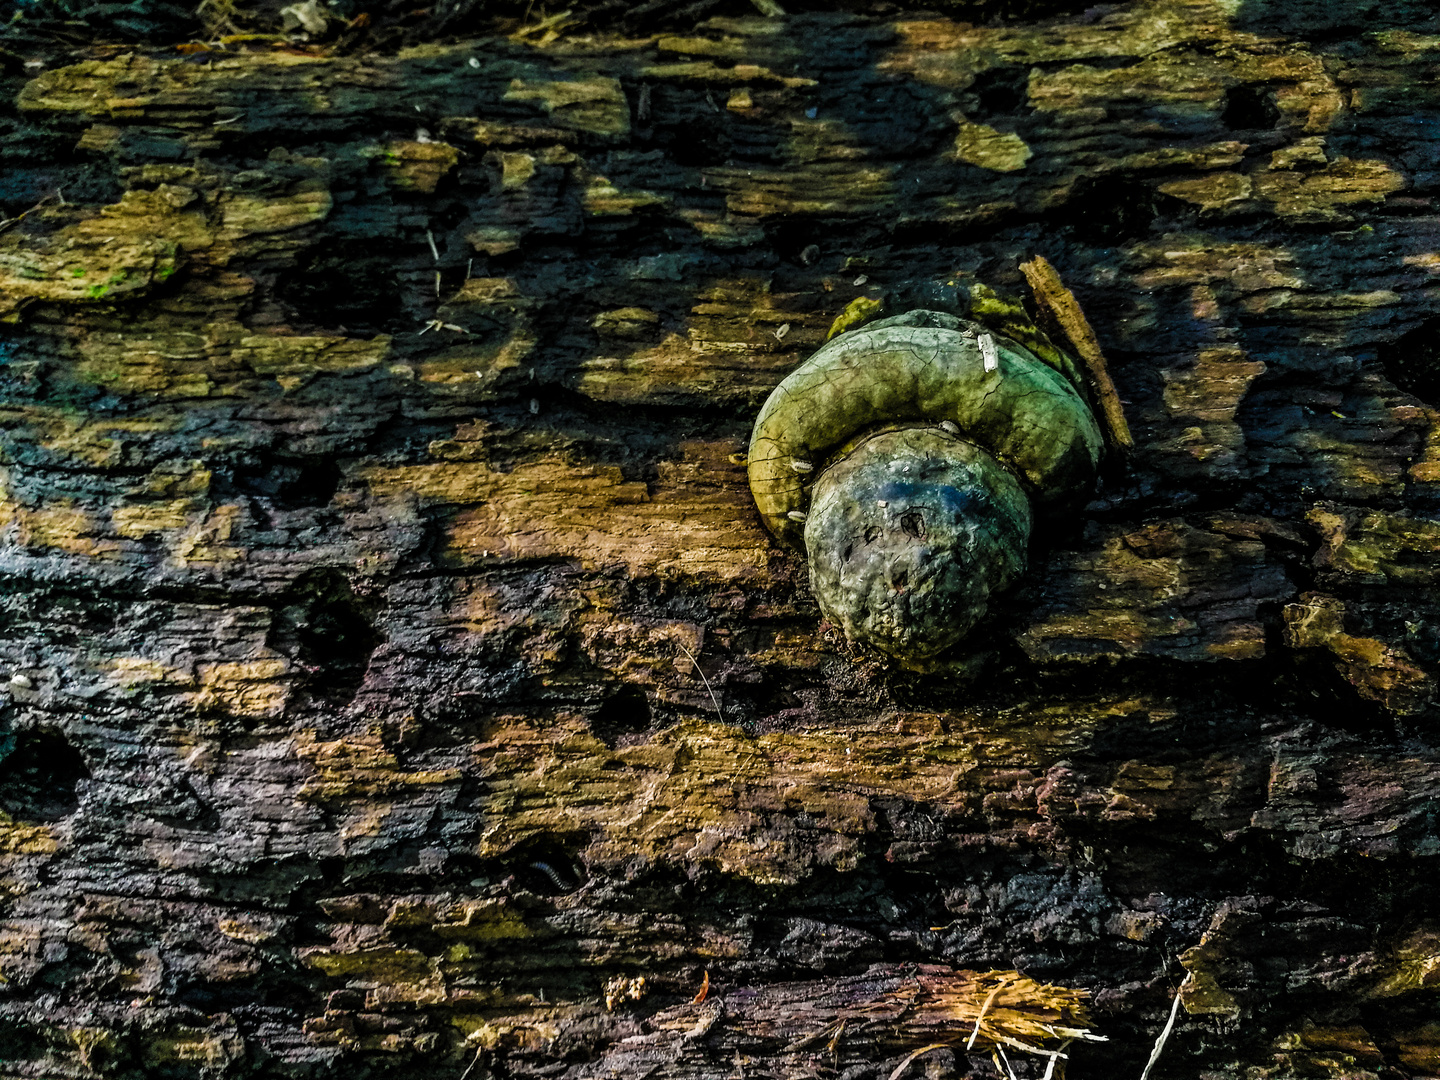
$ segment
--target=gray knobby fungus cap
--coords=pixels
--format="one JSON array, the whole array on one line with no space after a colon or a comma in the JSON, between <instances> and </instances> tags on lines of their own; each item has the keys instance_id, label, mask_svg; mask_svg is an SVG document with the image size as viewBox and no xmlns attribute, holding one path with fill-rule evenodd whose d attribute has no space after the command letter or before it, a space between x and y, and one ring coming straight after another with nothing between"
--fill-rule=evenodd
<instances>
[{"instance_id":1,"label":"gray knobby fungus cap","mask_svg":"<svg viewBox=\"0 0 1440 1080\"><path fill-rule=\"evenodd\" d=\"M1024 571L1033 507L1044 512L1071 504L1090 486L1104 445L1093 414L1070 382L1023 347L972 322L924 310L875 323L829 342L781 383L765 403L754 427L748 460L751 488L763 520L776 536L808 552L812 588L825 614L850 636L903 659L925 659L958 642L984 614L991 595L1008 587Z\"/></svg>"}]
</instances>

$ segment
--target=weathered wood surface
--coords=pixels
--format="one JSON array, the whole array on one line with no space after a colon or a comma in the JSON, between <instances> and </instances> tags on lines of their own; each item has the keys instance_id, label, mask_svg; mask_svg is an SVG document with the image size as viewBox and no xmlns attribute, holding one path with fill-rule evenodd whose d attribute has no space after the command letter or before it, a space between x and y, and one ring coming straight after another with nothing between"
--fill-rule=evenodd
<instances>
[{"instance_id":1,"label":"weathered wood surface","mask_svg":"<svg viewBox=\"0 0 1440 1080\"><path fill-rule=\"evenodd\" d=\"M483 1076L888 1076L912 1046L896 1031L788 1053L724 1020L724 1000L769 994L781 1019L816 974L904 980L905 965L1012 969L1089 992L1105 1043L1075 1047L1070 1076L1138 1075L1182 978L1186 1006L1157 1076L1440 1076L1440 831L1435 679L1440 662L1440 444L1437 28L1406 10L1147 0L995 27L890 12L712 19L683 36L562 36L542 46L495 38L359 57L102 48L84 56L7 54L0 197L8 221L0 237L4 711L0 723L0 1076ZM942 307L975 281L1022 293L1019 263L1041 253L1075 292L1107 353L1137 448L1085 509L1044 536L1028 577L947 671L917 676L850 649L818 619L798 556L774 546L754 515L739 459L757 406L856 297ZM690 1000L709 971L714 1024L679 1046L665 1032L700 1023ZM990 1049L911 1065L988 1076ZM605 983L645 976L649 995L605 1009Z\"/></svg>"}]
</instances>

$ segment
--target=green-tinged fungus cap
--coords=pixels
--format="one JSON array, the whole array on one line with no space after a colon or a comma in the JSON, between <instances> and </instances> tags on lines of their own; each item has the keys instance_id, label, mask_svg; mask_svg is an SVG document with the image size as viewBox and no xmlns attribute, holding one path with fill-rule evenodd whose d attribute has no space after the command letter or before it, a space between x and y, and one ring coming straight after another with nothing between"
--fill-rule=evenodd
<instances>
[{"instance_id":1,"label":"green-tinged fungus cap","mask_svg":"<svg viewBox=\"0 0 1440 1080\"><path fill-rule=\"evenodd\" d=\"M1008 587L1024 570L1032 519L1029 501L1017 481L985 451L938 428L909 428L880 434L862 442L815 480L812 505L804 527L812 590L826 617L841 626L846 635L903 659L924 659L954 645L985 615L990 595Z\"/></svg>"},{"instance_id":2,"label":"green-tinged fungus cap","mask_svg":"<svg viewBox=\"0 0 1440 1080\"><path fill-rule=\"evenodd\" d=\"M1093 481L1103 447L1101 432L1087 405L1064 377L1013 341L974 323L941 313L913 312L840 335L825 345L784 380L765 403L754 427L748 458L751 488L764 522L776 536L799 546L802 528L790 514L805 510L804 465L820 466L850 440L869 429L898 423L953 424L965 436L995 456L1020 479L1041 511L1073 502Z\"/></svg>"}]
</instances>

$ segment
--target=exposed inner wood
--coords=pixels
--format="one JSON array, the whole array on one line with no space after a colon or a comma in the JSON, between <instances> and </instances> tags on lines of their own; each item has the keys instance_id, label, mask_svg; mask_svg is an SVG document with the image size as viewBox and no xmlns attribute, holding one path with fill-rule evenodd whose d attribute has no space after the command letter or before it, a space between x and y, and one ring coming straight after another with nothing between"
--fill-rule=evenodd
<instances>
[{"instance_id":1,"label":"exposed inner wood","mask_svg":"<svg viewBox=\"0 0 1440 1080\"><path fill-rule=\"evenodd\" d=\"M1154 1077L1440 1076L1436 674L1440 667L1440 380L1436 377L1440 26L1412 6L1139 0L1011 20L875 9L704 18L682 34L565 26L353 56L239 41L224 49L4 45L0 196L0 1077L631 1077L997 1075L992 1044L956 1011L855 1018L926 978L970 987L1001 971L1086 999L1090 1032L1067 1048L1069 1077L1139 1076L1179 992L1183 1005ZM774 544L753 510L743 457L758 406L848 310L869 315L1027 295L1021 264L1044 258L1083 308L1135 442L1085 505L1038 532L1028 572L966 644L926 675L848 646L811 601L803 558ZM1048 1058L1008 1049L1017 1076L1044 1076Z\"/></svg>"},{"instance_id":2,"label":"exposed inner wood","mask_svg":"<svg viewBox=\"0 0 1440 1080\"><path fill-rule=\"evenodd\" d=\"M1108 366L1094 333L1070 290L1066 288L1053 267L1042 255L1019 265L1032 290L1037 308L1057 324L1086 367L1100 405L1108 440L1112 446L1128 452L1134 444L1118 393L1108 371Z\"/></svg>"}]
</instances>

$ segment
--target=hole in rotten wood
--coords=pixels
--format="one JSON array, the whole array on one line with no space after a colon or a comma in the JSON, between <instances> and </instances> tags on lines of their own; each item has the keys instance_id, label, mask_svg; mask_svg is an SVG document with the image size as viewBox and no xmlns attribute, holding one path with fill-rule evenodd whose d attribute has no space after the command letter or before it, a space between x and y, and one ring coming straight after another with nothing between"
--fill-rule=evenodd
<instances>
[{"instance_id":1,"label":"hole in rotten wood","mask_svg":"<svg viewBox=\"0 0 1440 1080\"><path fill-rule=\"evenodd\" d=\"M1440 335L1440 319L1431 319L1392 343L1382 346L1378 351L1378 357L1387 377L1396 386L1431 406L1440 401Z\"/></svg>"},{"instance_id":2,"label":"hole in rotten wood","mask_svg":"<svg viewBox=\"0 0 1440 1080\"><path fill-rule=\"evenodd\" d=\"M1068 204L1068 229L1075 239L1087 244L1106 245L1119 244L1148 235L1158 212L1158 196L1154 189L1142 182L1119 180L1108 177L1086 177L1077 183Z\"/></svg>"},{"instance_id":3,"label":"hole in rotten wood","mask_svg":"<svg viewBox=\"0 0 1440 1080\"><path fill-rule=\"evenodd\" d=\"M414 332L420 317L407 310L405 290L398 277L395 262L396 252L389 245L370 242L329 241L319 244L304 255L294 269L279 276L275 285L275 295L303 323L344 331L355 337L381 333Z\"/></svg>"},{"instance_id":4,"label":"hole in rotten wood","mask_svg":"<svg viewBox=\"0 0 1440 1080\"><path fill-rule=\"evenodd\" d=\"M639 741L638 736L650 728L653 716L647 697L639 687L627 685L620 688L595 711L589 721L592 732L612 749L620 745Z\"/></svg>"},{"instance_id":5,"label":"hole in rotten wood","mask_svg":"<svg viewBox=\"0 0 1440 1080\"><path fill-rule=\"evenodd\" d=\"M823 263L826 255L823 227L813 220L783 220L765 224L764 228L768 240L779 257L797 266L808 267Z\"/></svg>"},{"instance_id":6,"label":"hole in rotten wood","mask_svg":"<svg viewBox=\"0 0 1440 1080\"><path fill-rule=\"evenodd\" d=\"M91 774L79 752L59 732L51 730L30 730L8 736L0 735L0 809L17 820L32 822L49 822L58 820L73 812L78 807L77 788L80 780L89 778Z\"/></svg>"},{"instance_id":7,"label":"hole in rotten wood","mask_svg":"<svg viewBox=\"0 0 1440 1080\"><path fill-rule=\"evenodd\" d=\"M293 658L308 674L304 687L313 696L334 704L345 705L353 699L364 678L371 655L383 638L374 628L375 603L355 594L346 578L335 570L325 569L303 573L289 587L267 633L266 646Z\"/></svg>"},{"instance_id":8,"label":"hole in rotten wood","mask_svg":"<svg viewBox=\"0 0 1440 1080\"><path fill-rule=\"evenodd\" d=\"M252 464L236 465L227 477L216 476L217 484L224 485L220 492L222 496L232 494L264 499L283 509L324 506L331 502L343 476L339 465L331 459L291 457L286 455L263 453Z\"/></svg>"},{"instance_id":9,"label":"hole in rotten wood","mask_svg":"<svg viewBox=\"0 0 1440 1080\"><path fill-rule=\"evenodd\" d=\"M579 890L587 879L583 866L573 853L585 842L583 837L548 834L523 842L506 855L507 869L517 885L537 895L546 896L565 895Z\"/></svg>"},{"instance_id":10,"label":"hole in rotten wood","mask_svg":"<svg viewBox=\"0 0 1440 1080\"><path fill-rule=\"evenodd\" d=\"M969 95L973 100L973 107L966 109L967 117L977 121L1000 116L1013 115L1022 111L1028 104L1029 66L1002 66L993 68L978 75L969 90Z\"/></svg>"},{"instance_id":11,"label":"hole in rotten wood","mask_svg":"<svg viewBox=\"0 0 1440 1080\"><path fill-rule=\"evenodd\" d=\"M1226 103L1220 119L1227 129L1238 130L1272 129L1281 120L1281 113L1275 103L1273 92L1256 86L1240 85L1229 89L1226 93Z\"/></svg>"}]
</instances>

